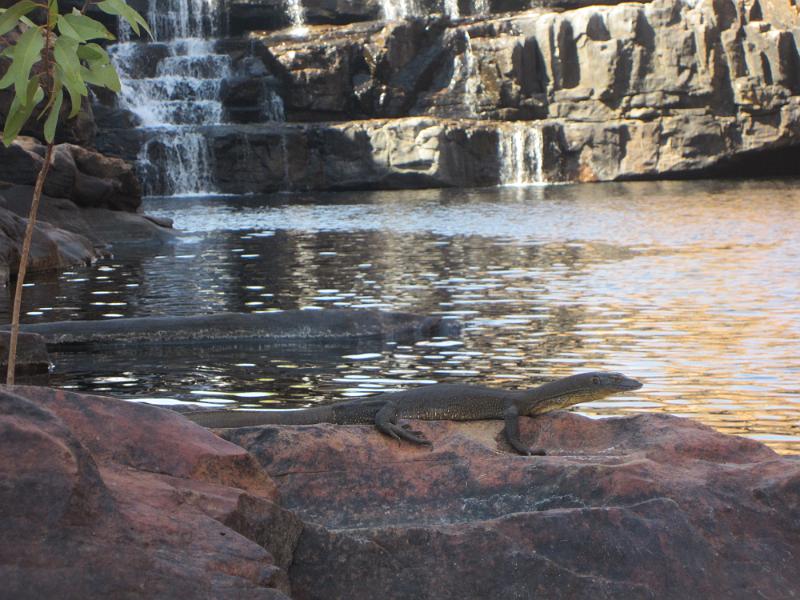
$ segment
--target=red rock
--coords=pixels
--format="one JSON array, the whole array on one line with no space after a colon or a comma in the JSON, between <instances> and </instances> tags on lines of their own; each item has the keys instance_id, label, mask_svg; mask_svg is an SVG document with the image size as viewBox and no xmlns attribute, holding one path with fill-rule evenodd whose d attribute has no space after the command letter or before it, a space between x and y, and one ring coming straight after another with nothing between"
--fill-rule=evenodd
<instances>
[{"instance_id":1,"label":"red rock","mask_svg":"<svg viewBox=\"0 0 800 600\"><path fill-rule=\"evenodd\" d=\"M3 598L286 598L287 580L285 571L301 526L297 519L276 504L275 486L242 449L226 442L170 411L108 399L38 388L17 386L0 388L0 579Z\"/></svg>"},{"instance_id":2,"label":"red rock","mask_svg":"<svg viewBox=\"0 0 800 600\"><path fill-rule=\"evenodd\" d=\"M365 426L274 426L226 431L224 436L252 452L278 484L284 504L307 522L290 571L294 599L358 598L788 598L800 593L800 462L796 457L781 457L756 441L721 434L690 420L657 415L595 420L563 412L522 421L523 442L550 451L547 457L524 457L509 453L498 422L413 422L434 444L433 450L396 442Z\"/></svg>"}]
</instances>

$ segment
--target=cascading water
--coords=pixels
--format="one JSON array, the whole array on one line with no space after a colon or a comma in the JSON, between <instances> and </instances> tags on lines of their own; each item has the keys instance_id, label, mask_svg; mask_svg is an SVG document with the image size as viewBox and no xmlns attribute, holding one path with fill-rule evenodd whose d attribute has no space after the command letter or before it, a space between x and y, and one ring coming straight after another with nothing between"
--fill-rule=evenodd
<instances>
[{"instance_id":1,"label":"cascading water","mask_svg":"<svg viewBox=\"0 0 800 600\"><path fill-rule=\"evenodd\" d=\"M489 0L473 0L472 15L487 15L491 13L491 8Z\"/></svg>"},{"instance_id":2,"label":"cascading water","mask_svg":"<svg viewBox=\"0 0 800 600\"><path fill-rule=\"evenodd\" d=\"M308 33L305 20L305 10L302 3L302 0L286 0L286 8L292 27L290 31L293 36L302 36Z\"/></svg>"},{"instance_id":3,"label":"cascading water","mask_svg":"<svg viewBox=\"0 0 800 600\"><path fill-rule=\"evenodd\" d=\"M522 186L546 183L543 171L543 141L541 129L526 122L504 123L498 130L498 156L501 168L500 173L500 184L510 186Z\"/></svg>"},{"instance_id":4,"label":"cascading water","mask_svg":"<svg viewBox=\"0 0 800 600\"><path fill-rule=\"evenodd\" d=\"M130 30L120 25L120 42L109 49L120 76L123 91L118 95L119 105L138 116L142 140L137 159L137 167L146 195L178 195L215 193L213 156L203 131L204 127L223 124L224 118L223 104L220 95L224 80L231 76L232 62L230 55L216 52L217 38L222 28L217 0L150 0L147 16L154 38L152 43L130 41ZM263 111L265 120L283 120L283 105L279 96L269 91Z\"/></svg>"},{"instance_id":5,"label":"cascading water","mask_svg":"<svg viewBox=\"0 0 800 600\"><path fill-rule=\"evenodd\" d=\"M471 39L468 31L462 31L465 39L463 52L455 55L453 73L449 86L450 90L456 93L460 92L466 117L475 118L479 116L478 106L479 102L480 78L475 57L472 48Z\"/></svg>"},{"instance_id":6,"label":"cascading water","mask_svg":"<svg viewBox=\"0 0 800 600\"><path fill-rule=\"evenodd\" d=\"M155 42L162 42L164 50L153 71L141 77L141 53L147 51L141 42L124 41L111 48L111 54L121 76L122 90L119 96L120 106L133 112L140 120L140 125L145 131L145 140L140 149L137 159L145 194L188 194L213 192L212 173L213 165L207 142L199 130L201 126L221 123L222 109L219 93L222 81L230 72L230 56L214 53L214 39L219 29L219 13L213 0L150 0L147 16ZM121 40L129 39L128 31L121 31Z\"/></svg>"},{"instance_id":7,"label":"cascading water","mask_svg":"<svg viewBox=\"0 0 800 600\"><path fill-rule=\"evenodd\" d=\"M458 0L444 0L444 14L445 14L452 18L459 18L460 14L460 8L459 10Z\"/></svg>"},{"instance_id":8,"label":"cascading water","mask_svg":"<svg viewBox=\"0 0 800 600\"><path fill-rule=\"evenodd\" d=\"M412 17L425 15L426 11L420 7L419 0L381 0L380 2L384 18L389 21L406 19ZM441 12L451 18L458 19L461 15L459 5L459 0L441 0ZM473 0L471 14L476 15L485 15L491 12L489 0Z\"/></svg>"},{"instance_id":9,"label":"cascading water","mask_svg":"<svg viewBox=\"0 0 800 600\"><path fill-rule=\"evenodd\" d=\"M380 2L384 18L389 21L400 20L408 18L422 14L416 0L382 0Z\"/></svg>"}]
</instances>

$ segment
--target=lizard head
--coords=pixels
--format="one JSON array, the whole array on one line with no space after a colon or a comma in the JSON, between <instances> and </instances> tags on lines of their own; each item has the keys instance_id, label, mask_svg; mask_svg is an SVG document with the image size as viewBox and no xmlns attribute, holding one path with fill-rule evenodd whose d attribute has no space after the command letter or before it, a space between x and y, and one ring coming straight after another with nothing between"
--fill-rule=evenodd
<instances>
[{"instance_id":1,"label":"lizard head","mask_svg":"<svg viewBox=\"0 0 800 600\"><path fill-rule=\"evenodd\" d=\"M531 391L535 400L526 414L533 415L560 409L580 403L602 399L616 393L636 390L642 387L643 383L616 372L597 371L578 374L566 377L543 385Z\"/></svg>"}]
</instances>

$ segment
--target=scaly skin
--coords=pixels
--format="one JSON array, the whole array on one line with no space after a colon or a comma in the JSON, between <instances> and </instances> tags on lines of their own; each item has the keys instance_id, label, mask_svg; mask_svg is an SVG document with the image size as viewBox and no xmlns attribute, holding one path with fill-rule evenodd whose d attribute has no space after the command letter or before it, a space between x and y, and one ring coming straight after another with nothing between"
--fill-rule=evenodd
<instances>
[{"instance_id":1,"label":"scaly skin","mask_svg":"<svg viewBox=\"0 0 800 600\"><path fill-rule=\"evenodd\" d=\"M505 420L505 435L510 445L519 453L543 455L545 450L528 448L519 440L519 416L535 416L584 402L602 399L616 393L639 389L643 384L619 373L605 372L589 372L563 378L526 391L509 391L459 384L437 384L319 407L289 411L200 411L185 414L190 420L207 427L222 428L253 426L270 424L289 425L324 423L347 424L362 424L373 423L380 431L397 439L419 444L431 444L421 434L397 423L398 418L429 420L470 420L501 419Z\"/></svg>"}]
</instances>

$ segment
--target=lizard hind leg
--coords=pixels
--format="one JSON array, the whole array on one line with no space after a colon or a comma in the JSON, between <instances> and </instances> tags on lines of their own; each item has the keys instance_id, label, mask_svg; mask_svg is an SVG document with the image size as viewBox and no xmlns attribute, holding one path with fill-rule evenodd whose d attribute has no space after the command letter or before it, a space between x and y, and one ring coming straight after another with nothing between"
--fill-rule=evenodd
<instances>
[{"instance_id":1,"label":"lizard hind leg","mask_svg":"<svg viewBox=\"0 0 800 600\"><path fill-rule=\"evenodd\" d=\"M397 417L398 409L396 403L392 401L388 401L377 413L375 419L375 424L378 430L398 440L403 440L420 445L431 445L431 442L424 437L420 432L409 430L407 426L401 426L397 424Z\"/></svg>"}]
</instances>

